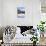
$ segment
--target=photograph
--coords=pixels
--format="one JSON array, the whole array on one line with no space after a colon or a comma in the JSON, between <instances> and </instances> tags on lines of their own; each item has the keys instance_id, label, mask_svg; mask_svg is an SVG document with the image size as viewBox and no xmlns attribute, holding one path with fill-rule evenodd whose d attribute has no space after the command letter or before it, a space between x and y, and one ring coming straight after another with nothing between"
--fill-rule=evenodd
<instances>
[{"instance_id":1,"label":"photograph","mask_svg":"<svg viewBox=\"0 0 46 46\"><path fill-rule=\"evenodd\" d=\"M23 7L17 7L17 17L20 18L24 18L25 16L25 8Z\"/></svg>"},{"instance_id":2,"label":"photograph","mask_svg":"<svg viewBox=\"0 0 46 46\"><path fill-rule=\"evenodd\" d=\"M46 46L46 0L0 0L0 46Z\"/></svg>"}]
</instances>

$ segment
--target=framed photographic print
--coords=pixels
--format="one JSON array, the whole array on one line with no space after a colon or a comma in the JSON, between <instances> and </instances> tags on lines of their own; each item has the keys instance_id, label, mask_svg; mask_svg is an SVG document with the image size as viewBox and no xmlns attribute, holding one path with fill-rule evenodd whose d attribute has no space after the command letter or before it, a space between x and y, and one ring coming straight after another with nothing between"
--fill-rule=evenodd
<instances>
[{"instance_id":1,"label":"framed photographic print","mask_svg":"<svg viewBox=\"0 0 46 46\"><path fill-rule=\"evenodd\" d=\"M24 18L25 16L25 8L23 7L17 7L17 17L20 18Z\"/></svg>"}]
</instances>

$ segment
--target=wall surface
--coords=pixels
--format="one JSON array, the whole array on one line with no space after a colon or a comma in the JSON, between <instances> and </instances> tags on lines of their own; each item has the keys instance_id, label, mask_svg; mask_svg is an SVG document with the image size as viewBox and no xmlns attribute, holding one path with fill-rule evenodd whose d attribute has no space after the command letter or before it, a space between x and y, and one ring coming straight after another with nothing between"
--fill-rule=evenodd
<instances>
[{"instance_id":1,"label":"wall surface","mask_svg":"<svg viewBox=\"0 0 46 46\"><path fill-rule=\"evenodd\" d=\"M40 17L40 0L0 0L2 3L0 5L0 23L2 26L11 25L17 25L15 26L20 25L18 26L22 25L25 26L23 25L33 26L31 25L35 26L39 23ZM17 7L18 7L21 6L25 7L25 17L23 18L17 18Z\"/></svg>"}]
</instances>

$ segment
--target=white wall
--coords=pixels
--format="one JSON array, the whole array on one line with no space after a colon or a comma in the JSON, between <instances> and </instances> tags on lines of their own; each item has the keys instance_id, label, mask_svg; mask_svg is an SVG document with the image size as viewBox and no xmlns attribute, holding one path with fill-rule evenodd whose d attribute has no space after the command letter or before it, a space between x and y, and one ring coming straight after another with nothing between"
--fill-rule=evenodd
<instances>
[{"instance_id":1,"label":"white wall","mask_svg":"<svg viewBox=\"0 0 46 46\"><path fill-rule=\"evenodd\" d=\"M17 18L17 7L21 4L23 4L21 2L23 1L21 0L2 0L2 5L3 3L2 8L2 9L0 12L0 17L2 15L2 19L1 17L2 21L2 23L1 23L3 26L8 25L29 25L27 26L32 25L36 26L38 23L40 19L40 0L23 0L24 5L25 9L25 13L26 11L25 16L24 18ZM2 10L2 14L1 13ZM1 9L1 8L0 7L0 9ZM1 21L1 20L0 20L0 21Z\"/></svg>"},{"instance_id":2,"label":"white wall","mask_svg":"<svg viewBox=\"0 0 46 46\"><path fill-rule=\"evenodd\" d=\"M3 18L2 15L3 11L2 13L3 10L2 7L3 7L2 0L0 0L0 26L1 26Z\"/></svg>"},{"instance_id":3,"label":"white wall","mask_svg":"<svg viewBox=\"0 0 46 46\"><path fill-rule=\"evenodd\" d=\"M40 12L41 8L41 4L40 0L33 0L32 4L34 4L32 6L33 10L32 8L33 12L32 11L33 15L33 25L34 27L37 26L37 23L38 25L41 19L41 13Z\"/></svg>"}]
</instances>

